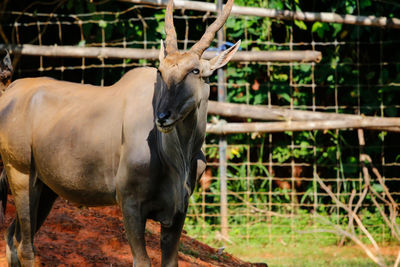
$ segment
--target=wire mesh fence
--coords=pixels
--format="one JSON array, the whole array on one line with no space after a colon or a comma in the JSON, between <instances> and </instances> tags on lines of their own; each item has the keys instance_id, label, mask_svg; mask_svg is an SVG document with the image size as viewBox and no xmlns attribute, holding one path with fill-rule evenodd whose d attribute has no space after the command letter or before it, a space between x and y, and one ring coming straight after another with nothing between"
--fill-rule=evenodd
<instances>
[{"instance_id":1,"label":"wire mesh fence","mask_svg":"<svg viewBox=\"0 0 400 267\"><path fill-rule=\"evenodd\" d=\"M319 240L324 239L336 244L341 238L331 234L310 231L329 226L321 222L314 214L321 214L337 225L343 226L349 221L348 217L318 184L316 177L320 177L341 201L356 206L365 186L360 159L360 144L356 131L350 129L262 134L254 133L227 136L227 172L229 237L222 237L220 230L221 217L220 210L218 135L208 134L204 149L209 164L199 186L191 199L186 228L193 237L211 242L229 242L257 240L266 244L277 242L293 242L300 239ZM398 30L348 25L316 23L304 23L249 16L241 16L228 19L225 30L228 41L242 40L242 49L247 51L258 50L317 50L322 52L323 60L319 63L294 62L290 63L269 62L265 63L247 62L231 63L226 70L227 99L231 102L271 106L278 105L286 108L379 116L399 116L400 78L397 74L400 67L400 60ZM4 41L19 45L27 44L44 45L70 45L94 47L111 47L152 49L159 47L159 41L163 36L163 11L160 6L120 4L117 8L103 7L83 6L73 14L68 13L73 7L48 7L39 12L9 8L4 14L0 30ZM48 76L64 80L101 85L111 85L133 66L157 66L157 61L131 59L36 57L15 55L13 63L17 66L14 78L33 76ZM400 200L400 146L398 140L399 134L380 131L366 131L365 151L371 158L396 201ZM195 11L175 11L175 17L180 49L190 48L216 16ZM373 236L381 243L393 241L390 229L377 217L372 202L367 199L363 204L360 213L364 223L373 229ZM216 78L211 81L211 99L217 99ZM378 193L385 194L374 176L372 185ZM388 208L386 204L382 203L384 209Z\"/></svg>"}]
</instances>

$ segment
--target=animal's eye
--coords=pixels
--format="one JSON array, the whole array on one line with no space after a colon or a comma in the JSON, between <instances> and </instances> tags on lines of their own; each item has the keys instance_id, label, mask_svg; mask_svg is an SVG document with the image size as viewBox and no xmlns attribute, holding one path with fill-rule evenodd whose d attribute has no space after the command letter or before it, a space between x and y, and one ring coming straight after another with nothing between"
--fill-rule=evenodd
<instances>
[{"instance_id":1,"label":"animal's eye","mask_svg":"<svg viewBox=\"0 0 400 267\"><path fill-rule=\"evenodd\" d=\"M200 70L196 68L191 71L191 72L196 75L200 73Z\"/></svg>"}]
</instances>

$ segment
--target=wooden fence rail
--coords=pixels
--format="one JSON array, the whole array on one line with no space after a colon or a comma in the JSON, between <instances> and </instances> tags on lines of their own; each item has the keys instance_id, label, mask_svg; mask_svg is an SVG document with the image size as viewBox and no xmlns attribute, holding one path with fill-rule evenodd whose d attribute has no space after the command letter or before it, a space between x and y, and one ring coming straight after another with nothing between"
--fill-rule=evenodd
<instances>
[{"instance_id":1,"label":"wooden fence rail","mask_svg":"<svg viewBox=\"0 0 400 267\"><path fill-rule=\"evenodd\" d=\"M90 47L68 46L43 46L26 44L22 45L10 45L0 44L0 49L8 49L11 53L24 55L35 56L62 57L78 57L93 58L136 59L158 60L159 50L155 49L142 49L126 48L104 47ZM304 51L238 51L233 57L231 61L242 62L315 62L319 62L323 55L318 51L306 50ZM216 52L205 51L203 58L210 59L216 55Z\"/></svg>"},{"instance_id":2,"label":"wooden fence rail","mask_svg":"<svg viewBox=\"0 0 400 267\"><path fill-rule=\"evenodd\" d=\"M235 15L252 16L266 17L284 20L296 20L313 22L316 21L328 23L336 23L356 25L392 28L400 28L400 19L396 18L369 16L362 16L348 15L324 12L319 13L315 12L308 12L270 9L266 8L248 7L234 5L231 14ZM184 9L201 11L206 12L217 12L216 4L196 1L191 1L175 0L174 5L176 9ZM169 0L118 0L120 1L138 4L167 5L166 4Z\"/></svg>"},{"instance_id":3,"label":"wooden fence rail","mask_svg":"<svg viewBox=\"0 0 400 267\"><path fill-rule=\"evenodd\" d=\"M252 123L246 123L208 124L207 128L207 132L217 134L227 134L251 132L273 132L294 131L317 130L356 128L363 128L373 130L382 130L387 131L400 132L400 118L385 118L359 115L307 111L286 109L278 107L254 106L242 104L225 103L221 103L213 101L209 101L208 109L208 113L214 115L219 115L225 117L233 117L247 119L281 121L286 121L284 122Z\"/></svg>"},{"instance_id":4,"label":"wooden fence rail","mask_svg":"<svg viewBox=\"0 0 400 267\"><path fill-rule=\"evenodd\" d=\"M366 119L356 120L350 120L346 121L342 120L316 121L298 121L276 122L267 122L245 123L227 123L207 124L207 133L222 135L244 133L272 133L288 131L300 131L321 130L344 129L358 129L360 128L376 130L383 130L383 128L400 133L399 127L391 128L394 124L385 120L380 120L378 117L377 120L371 121ZM399 125L400 119L396 117L397 125Z\"/></svg>"}]
</instances>

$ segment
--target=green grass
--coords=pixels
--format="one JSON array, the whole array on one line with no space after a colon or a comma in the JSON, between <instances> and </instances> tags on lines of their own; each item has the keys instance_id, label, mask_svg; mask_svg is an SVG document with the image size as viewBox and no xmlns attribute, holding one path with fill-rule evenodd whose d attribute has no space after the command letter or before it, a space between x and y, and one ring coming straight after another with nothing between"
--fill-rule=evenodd
<instances>
[{"instance_id":1,"label":"green grass","mask_svg":"<svg viewBox=\"0 0 400 267\"><path fill-rule=\"evenodd\" d=\"M304 214L298 216L295 220L289 218L279 217L272 217L270 222L261 222L255 223L248 227L238 222L230 221L229 239L233 242L222 244L218 230L218 226L213 226L199 222L187 221L185 228L189 235L214 247L220 247L224 245L227 252L232 254L244 260L252 262L263 262L271 266L374 266L374 264L360 248L349 241L342 247L338 247L337 244L341 237L332 233L320 232L311 232L317 229L333 229L332 227L312 218L308 215ZM386 262L392 266L400 248L400 244L392 243L388 242L382 250ZM382 233L382 228L369 228L376 231L372 233L377 241L386 240L390 240L390 235L386 230ZM364 223L368 226L369 220L365 215L366 220Z\"/></svg>"},{"instance_id":2,"label":"green grass","mask_svg":"<svg viewBox=\"0 0 400 267\"><path fill-rule=\"evenodd\" d=\"M266 246L254 245L250 244L242 246L234 245L228 245L227 250L230 253L244 260L252 262L264 262L271 266L350 266L370 266L374 264L370 259L366 257L362 251L355 247L351 246L347 246L340 248L335 246L323 247L311 243L293 244L285 245L277 243L279 244ZM394 262L394 257L391 258Z\"/></svg>"}]
</instances>

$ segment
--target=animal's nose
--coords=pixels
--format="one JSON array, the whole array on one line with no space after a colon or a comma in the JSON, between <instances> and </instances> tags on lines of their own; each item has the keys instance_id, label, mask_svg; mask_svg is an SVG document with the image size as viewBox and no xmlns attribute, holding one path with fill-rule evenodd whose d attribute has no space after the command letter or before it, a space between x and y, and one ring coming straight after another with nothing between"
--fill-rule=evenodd
<instances>
[{"instance_id":1,"label":"animal's nose","mask_svg":"<svg viewBox=\"0 0 400 267\"><path fill-rule=\"evenodd\" d=\"M171 112L169 111L165 112L158 112L157 115L157 119L158 123L162 125L162 123L163 125L170 116L171 114Z\"/></svg>"}]
</instances>

